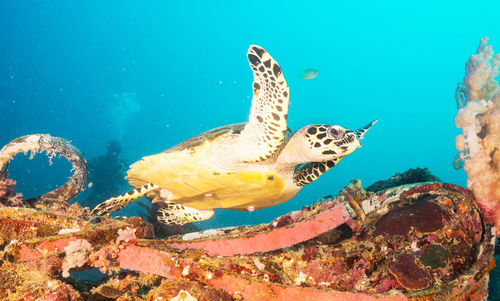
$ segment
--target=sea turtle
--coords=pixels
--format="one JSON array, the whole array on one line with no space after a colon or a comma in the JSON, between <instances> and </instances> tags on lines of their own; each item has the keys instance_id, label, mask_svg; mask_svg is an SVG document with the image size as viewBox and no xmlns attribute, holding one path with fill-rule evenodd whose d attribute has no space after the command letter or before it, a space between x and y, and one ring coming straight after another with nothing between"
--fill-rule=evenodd
<instances>
[{"instance_id":1,"label":"sea turtle","mask_svg":"<svg viewBox=\"0 0 500 301\"><path fill-rule=\"evenodd\" d=\"M289 100L289 90L279 65L262 47L251 45L247 54L254 77L252 106L248 122L220 127L201 134L160 153L146 157L131 165L127 178L132 186L136 188L122 195L111 198L98 205L91 213L98 215L103 215L120 209L145 194L152 202L160 202L161 207L158 213L158 221L168 224L182 224L211 218L215 208L251 211L280 204L294 197L302 187L312 182L361 145L359 141L376 120L355 131L336 125L309 125L292 134L287 128L287 116Z\"/></svg>"}]
</instances>

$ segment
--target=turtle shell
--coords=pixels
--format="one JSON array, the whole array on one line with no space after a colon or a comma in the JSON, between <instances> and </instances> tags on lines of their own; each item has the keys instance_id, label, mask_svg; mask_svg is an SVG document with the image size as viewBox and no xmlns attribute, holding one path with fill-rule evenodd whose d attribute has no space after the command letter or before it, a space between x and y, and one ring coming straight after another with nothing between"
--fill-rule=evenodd
<instances>
[{"instance_id":1,"label":"turtle shell","mask_svg":"<svg viewBox=\"0 0 500 301\"><path fill-rule=\"evenodd\" d=\"M179 151L194 148L200 145L206 141L212 141L217 138L227 133L232 132L239 135L247 123L245 121L244 123L240 123L228 125L220 127L210 130L198 135L191 138L183 142L164 151L164 153Z\"/></svg>"},{"instance_id":2,"label":"turtle shell","mask_svg":"<svg viewBox=\"0 0 500 301\"><path fill-rule=\"evenodd\" d=\"M225 169L221 170L207 162L207 155L210 151L213 141L225 135L240 134L246 123L240 123L217 128L198 135L160 153L146 157L131 165L127 178L132 186L139 187L149 182L156 185L160 188L151 192L146 196L156 202L161 201L171 201L197 209L204 209L223 208L239 210L246 210L250 208L259 209L279 204L291 198L299 190L291 192L285 189L285 179L279 174L264 164L256 164L238 165L231 170Z\"/></svg>"}]
</instances>

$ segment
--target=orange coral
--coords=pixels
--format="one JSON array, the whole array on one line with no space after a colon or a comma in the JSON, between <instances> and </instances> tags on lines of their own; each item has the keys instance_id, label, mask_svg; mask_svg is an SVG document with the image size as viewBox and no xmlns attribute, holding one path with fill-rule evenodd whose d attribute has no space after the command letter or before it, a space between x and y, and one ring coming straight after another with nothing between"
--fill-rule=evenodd
<instances>
[{"instance_id":1,"label":"orange coral","mask_svg":"<svg viewBox=\"0 0 500 301\"><path fill-rule=\"evenodd\" d=\"M459 158L463 163L463 167L467 172L468 180L467 185L473 192L478 201L493 217L497 226L497 233L499 233L500 217L500 91L498 83L495 79L499 72L500 60L500 54L494 55L492 47L487 44L488 38L482 38L476 55L472 55L466 65L466 74L463 82L458 85L456 96L459 110L455 119L456 126L462 128L463 134L456 137L456 147L460 151Z\"/></svg>"}]
</instances>

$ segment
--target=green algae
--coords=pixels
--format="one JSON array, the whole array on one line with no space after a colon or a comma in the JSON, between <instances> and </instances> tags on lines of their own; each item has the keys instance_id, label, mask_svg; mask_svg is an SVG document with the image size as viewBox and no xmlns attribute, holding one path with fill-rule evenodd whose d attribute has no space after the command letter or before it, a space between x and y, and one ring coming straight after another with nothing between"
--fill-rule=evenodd
<instances>
[{"instance_id":1,"label":"green algae","mask_svg":"<svg viewBox=\"0 0 500 301\"><path fill-rule=\"evenodd\" d=\"M437 244L431 244L423 253L419 258L420 262L426 266L431 267L429 268L434 269L446 266L446 262L448 258L450 258L452 254L448 250Z\"/></svg>"}]
</instances>

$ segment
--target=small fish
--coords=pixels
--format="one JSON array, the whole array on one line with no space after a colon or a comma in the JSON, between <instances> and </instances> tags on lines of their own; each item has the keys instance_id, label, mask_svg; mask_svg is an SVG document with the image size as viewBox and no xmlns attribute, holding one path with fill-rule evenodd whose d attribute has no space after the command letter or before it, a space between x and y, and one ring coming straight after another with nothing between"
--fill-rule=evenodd
<instances>
[{"instance_id":1,"label":"small fish","mask_svg":"<svg viewBox=\"0 0 500 301\"><path fill-rule=\"evenodd\" d=\"M316 78L319 74L319 71L315 69L306 69L300 74L303 80L304 79L312 79Z\"/></svg>"}]
</instances>

